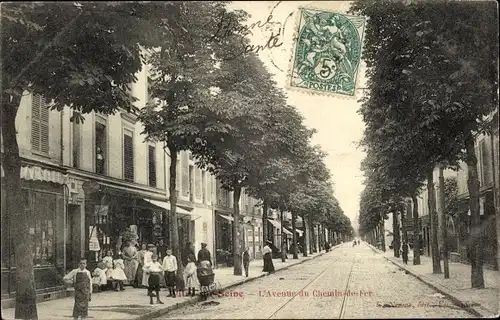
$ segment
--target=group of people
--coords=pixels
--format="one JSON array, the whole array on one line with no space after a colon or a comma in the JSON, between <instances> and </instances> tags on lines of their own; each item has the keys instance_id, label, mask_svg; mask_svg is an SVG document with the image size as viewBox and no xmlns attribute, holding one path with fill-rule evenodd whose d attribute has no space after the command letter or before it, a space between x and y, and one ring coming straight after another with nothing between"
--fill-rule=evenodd
<instances>
[{"instance_id":1,"label":"group of people","mask_svg":"<svg viewBox=\"0 0 500 320\"><path fill-rule=\"evenodd\" d=\"M172 250L167 248L160 242L157 246L150 244L142 244L140 250L131 250L130 244L126 244L122 252L113 254L112 250L108 250L105 257L97 263L97 266L92 273L87 268L87 262L85 258L80 261L78 267L67 274L62 280L69 286L73 286L75 290L75 302L72 315L75 319L88 317L88 303L91 299L92 293L107 290L123 291L125 283L137 287L147 287L151 305L155 296L158 304L163 304L160 298L160 287L167 287L170 297L176 298L176 273L178 269L177 258L172 254ZM182 263L184 267L184 280L189 294L194 296L198 285L197 274L197 262L206 261L211 265L211 255L206 244L202 242L202 247L199 251L196 259L192 246L188 242L182 253Z\"/></svg>"}]
</instances>

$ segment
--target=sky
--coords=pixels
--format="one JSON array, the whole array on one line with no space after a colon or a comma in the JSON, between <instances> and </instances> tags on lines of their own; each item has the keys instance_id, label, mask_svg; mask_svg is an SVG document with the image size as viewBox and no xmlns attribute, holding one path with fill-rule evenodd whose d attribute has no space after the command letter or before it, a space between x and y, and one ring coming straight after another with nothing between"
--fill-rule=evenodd
<instances>
[{"instance_id":1,"label":"sky","mask_svg":"<svg viewBox=\"0 0 500 320\"><path fill-rule=\"evenodd\" d=\"M351 3L346 1L322 1L318 2L308 1L239 1L232 3L230 7L236 9L243 9L251 15L248 23L265 22L272 12L272 21L276 23L269 29L256 27L252 29L253 33L250 37L252 45L265 45L272 33L277 34L281 30L281 35L279 39L284 43L280 47L268 49L259 52L259 56L269 70L274 76L279 86L285 89L288 97L288 103L295 106L305 118L306 126L318 130L312 140L312 144L319 144L328 155L325 161L332 174L335 190L335 196L339 201L345 215L349 217L356 229L360 194L363 189L363 175L360 169L360 163L365 154L357 147L357 142L362 138L364 126L361 116L357 112L360 106L358 101L362 94L363 90L357 90L358 96L350 99L339 97L326 96L321 94L309 94L286 88L290 60L293 55L294 35L298 28L298 9L302 7L328 10L346 14ZM358 75L358 88L364 88L364 65L362 62Z\"/></svg>"}]
</instances>

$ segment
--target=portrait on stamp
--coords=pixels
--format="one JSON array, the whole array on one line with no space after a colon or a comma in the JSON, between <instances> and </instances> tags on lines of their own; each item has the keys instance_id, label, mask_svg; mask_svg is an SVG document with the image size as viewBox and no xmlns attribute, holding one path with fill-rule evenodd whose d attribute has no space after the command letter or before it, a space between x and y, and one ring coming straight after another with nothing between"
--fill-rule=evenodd
<instances>
[{"instance_id":1,"label":"portrait on stamp","mask_svg":"<svg viewBox=\"0 0 500 320\"><path fill-rule=\"evenodd\" d=\"M352 16L334 12L312 10L301 8L300 13L300 19L293 57L293 69L291 73L290 86L328 93L350 96L355 96L357 75L360 63L362 42L365 23L364 17Z\"/></svg>"}]
</instances>

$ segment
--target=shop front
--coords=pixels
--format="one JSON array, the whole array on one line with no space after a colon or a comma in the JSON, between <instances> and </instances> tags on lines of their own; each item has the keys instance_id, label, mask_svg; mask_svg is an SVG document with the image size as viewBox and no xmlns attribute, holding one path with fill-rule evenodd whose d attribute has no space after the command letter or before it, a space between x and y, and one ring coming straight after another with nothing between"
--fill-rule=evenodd
<instances>
[{"instance_id":1,"label":"shop front","mask_svg":"<svg viewBox=\"0 0 500 320\"><path fill-rule=\"evenodd\" d=\"M221 213L216 209L215 222L215 245L216 251L215 255L217 264L220 266L227 266L232 264L232 235L233 233L232 226L234 219L226 212Z\"/></svg>"},{"instance_id":2,"label":"shop front","mask_svg":"<svg viewBox=\"0 0 500 320\"><path fill-rule=\"evenodd\" d=\"M148 199L142 195L111 188L99 186L97 190L93 192L86 191L85 210L85 227L86 256L90 264L94 265L98 261L102 259L110 249L114 253L121 251L125 245L123 236L131 231L135 234L138 245L151 243L157 245L161 239L168 247L172 247L172 236L171 227L172 223L169 203L165 201ZM194 224L191 213L177 206L179 238L180 245L190 242L194 232Z\"/></svg>"},{"instance_id":3,"label":"shop front","mask_svg":"<svg viewBox=\"0 0 500 320\"><path fill-rule=\"evenodd\" d=\"M65 176L60 172L35 166L23 166L21 172L21 184L24 210L29 219L28 233L34 265L35 287L37 293L58 291L63 288L62 278L64 274L65 262L64 220L65 216ZM16 282L15 254L14 225L17 221L6 210L5 206L1 206L1 218L2 224L1 231L1 288L2 300L15 296ZM2 191L2 204L6 199L6 194ZM6 187L2 178L2 190Z\"/></svg>"}]
</instances>

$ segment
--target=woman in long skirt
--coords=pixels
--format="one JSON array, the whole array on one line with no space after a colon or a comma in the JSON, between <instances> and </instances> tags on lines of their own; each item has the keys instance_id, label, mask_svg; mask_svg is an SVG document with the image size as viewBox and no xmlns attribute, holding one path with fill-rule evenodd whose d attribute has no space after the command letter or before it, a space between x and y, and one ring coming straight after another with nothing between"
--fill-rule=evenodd
<instances>
[{"instance_id":1,"label":"woman in long skirt","mask_svg":"<svg viewBox=\"0 0 500 320\"><path fill-rule=\"evenodd\" d=\"M91 283L92 279L90 271L86 269L87 263L85 259L82 259L79 264L79 268L73 270L63 278L64 281L73 283L74 288L75 292L75 299L73 311L73 318L76 320L80 317L83 319L88 316L88 304L91 299L92 287Z\"/></svg>"},{"instance_id":2,"label":"woman in long skirt","mask_svg":"<svg viewBox=\"0 0 500 320\"><path fill-rule=\"evenodd\" d=\"M134 285L139 288L142 287L143 272L144 264L144 255L147 250L147 246L144 242L141 246L141 250L138 251L138 263L139 263L135 278L135 283Z\"/></svg>"},{"instance_id":3,"label":"woman in long skirt","mask_svg":"<svg viewBox=\"0 0 500 320\"><path fill-rule=\"evenodd\" d=\"M262 254L263 252L263 257L264 263L263 272L273 272L275 271L274 266L272 259L272 249L269 247L273 244L272 243L271 241L266 241L266 245L263 249Z\"/></svg>"},{"instance_id":4,"label":"woman in long skirt","mask_svg":"<svg viewBox=\"0 0 500 320\"><path fill-rule=\"evenodd\" d=\"M123 251L124 269L127 279L126 284L130 285L134 284L139 263L138 262L138 252L136 247L131 241L127 241Z\"/></svg>"}]
</instances>

